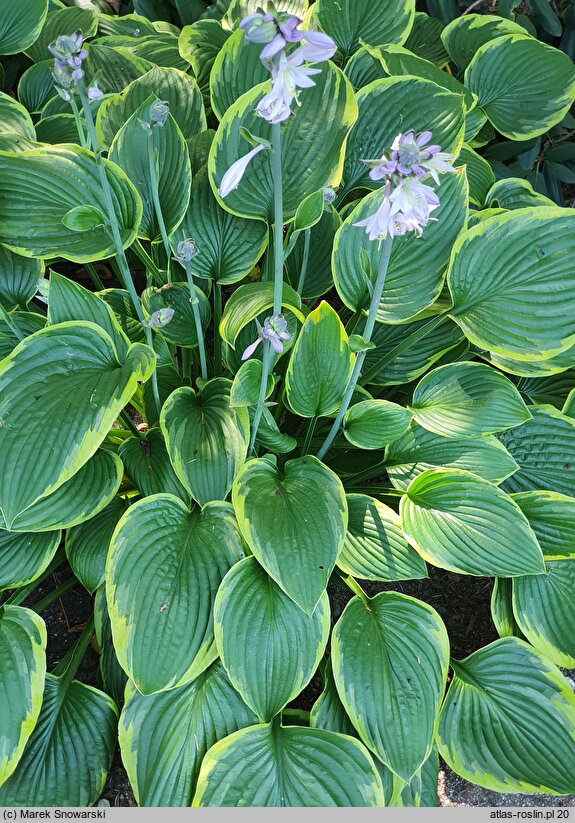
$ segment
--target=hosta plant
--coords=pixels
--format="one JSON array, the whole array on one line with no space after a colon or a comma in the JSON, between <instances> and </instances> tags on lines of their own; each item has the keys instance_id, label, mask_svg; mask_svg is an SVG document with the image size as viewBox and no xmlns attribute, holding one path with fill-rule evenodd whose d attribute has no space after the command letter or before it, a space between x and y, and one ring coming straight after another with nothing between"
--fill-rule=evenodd
<instances>
[{"instance_id":1,"label":"hosta plant","mask_svg":"<svg viewBox=\"0 0 575 823\"><path fill-rule=\"evenodd\" d=\"M575 70L569 55L543 41L529 19L467 14L442 27L449 5L430 3L427 16L409 0L290 0L278 8L249 1L126 3L119 16L103 1L30 0L18 16L1 0L0 43L7 92L0 94L0 454L0 805L82 806L98 801L117 745L137 801L141 806L433 806L440 757L460 776L496 792L575 794L575 694L559 667L575 668L575 211L564 206L560 187L538 177L540 162L569 169ZM432 605L401 592L403 581L426 579L431 567L494 581L491 610L499 639L455 660L444 621ZM44 609L78 581L94 599L81 636L54 668L47 663ZM94 634L100 657L100 688L78 681L78 667ZM66 563L69 581L41 597L38 587ZM334 621L329 594L339 587L350 592L344 612ZM297 697L319 676L323 689L308 711ZM512 151L530 157L519 170Z\"/></svg>"}]
</instances>

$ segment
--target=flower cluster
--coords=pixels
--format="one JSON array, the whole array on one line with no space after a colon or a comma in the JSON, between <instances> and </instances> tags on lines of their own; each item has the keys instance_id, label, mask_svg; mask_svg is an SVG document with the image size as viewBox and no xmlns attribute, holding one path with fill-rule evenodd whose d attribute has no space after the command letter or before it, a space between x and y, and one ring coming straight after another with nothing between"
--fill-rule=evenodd
<instances>
[{"instance_id":1,"label":"flower cluster","mask_svg":"<svg viewBox=\"0 0 575 823\"><path fill-rule=\"evenodd\" d=\"M277 353L283 352L283 343L290 340L291 336L287 329L287 320L283 314L275 314L265 319L263 326L256 320L258 335L257 339L244 350L241 360L246 360L253 354L261 341L268 341Z\"/></svg>"},{"instance_id":2,"label":"flower cluster","mask_svg":"<svg viewBox=\"0 0 575 823\"><path fill-rule=\"evenodd\" d=\"M74 88L84 77L83 63L88 56L88 52L83 46L84 40L82 31L78 30L73 35L61 35L47 47L54 58L54 66L52 72L58 93L65 101L70 101ZM99 88L96 80L87 91L87 95L90 100L94 100L104 95Z\"/></svg>"},{"instance_id":3,"label":"flower cluster","mask_svg":"<svg viewBox=\"0 0 575 823\"><path fill-rule=\"evenodd\" d=\"M439 199L433 187L421 182L429 175L439 185L438 173L456 172L451 163L452 157L437 145L428 145L433 135L428 131L417 135L413 130L397 136L393 142L389 156L384 155L379 159L362 161L372 167L369 176L374 181L385 180L382 200L376 212L353 225L365 228L370 240L381 240L387 237L401 236L411 231L421 236L424 227L432 219L430 215L439 205Z\"/></svg>"},{"instance_id":4,"label":"flower cluster","mask_svg":"<svg viewBox=\"0 0 575 823\"><path fill-rule=\"evenodd\" d=\"M260 56L269 69L272 80L272 90L260 100L257 109L257 114L271 123L278 123L284 121L292 114L291 105L298 97L300 89L311 87L315 85L310 76L320 73L320 69L304 65L323 62L331 58L337 49L331 38L321 32L306 31L298 29L301 19L293 15L271 10L266 13L260 12L248 16L241 21L240 27L244 32L246 39L252 42L265 44ZM288 44L300 44L288 55L287 50Z\"/></svg>"}]
</instances>

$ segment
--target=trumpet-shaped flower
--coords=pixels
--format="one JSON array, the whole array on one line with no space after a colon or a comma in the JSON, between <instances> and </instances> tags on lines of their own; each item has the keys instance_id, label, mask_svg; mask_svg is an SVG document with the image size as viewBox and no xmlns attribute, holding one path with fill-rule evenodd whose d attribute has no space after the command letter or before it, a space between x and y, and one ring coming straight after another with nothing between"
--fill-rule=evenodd
<instances>
[{"instance_id":1,"label":"trumpet-shaped flower","mask_svg":"<svg viewBox=\"0 0 575 823\"><path fill-rule=\"evenodd\" d=\"M268 341L277 353L282 353L284 341L289 341L291 336L287 329L287 320L283 314L275 314L265 319L263 327L256 318L256 323L258 331L258 336L256 340L246 348L242 355L242 361L247 359L254 353L261 341Z\"/></svg>"},{"instance_id":2,"label":"trumpet-shaped flower","mask_svg":"<svg viewBox=\"0 0 575 823\"><path fill-rule=\"evenodd\" d=\"M236 189L241 181L249 163L259 152L266 148L265 144L260 144L230 166L223 176L218 190L221 197L224 198L232 191Z\"/></svg>"},{"instance_id":3,"label":"trumpet-shaped flower","mask_svg":"<svg viewBox=\"0 0 575 823\"><path fill-rule=\"evenodd\" d=\"M394 174L405 177L412 176L423 178L430 174L435 181L439 184L438 173L452 172L456 171L450 164L451 155L441 150L439 145L427 145L433 136L429 130L417 135L411 130L403 134L399 134L393 141L389 158L385 155L376 160L363 161L372 167L369 175L372 180L377 181Z\"/></svg>"},{"instance_id":4,"label":"trumpet-shaped flower","mask_svg":"<svg viewBox=\"0 0 575 823\"><path fill-rule=\"evenodd\" d=\"M89 54L83 47L83 33L79 30L71 35L62 35L49 45L48 49L54 57L54 78L57 84L64 88L68 87L74 82L82 79L84 73L81 67L83 62Z\"/></svg>"},{"instance_id":5,"label":"trumpet-shaped flower","mask_svg":"<svg viewBox=\"0 0 575 823\"><path fill-rule=\"evenodd\" d=\"M272 74L272 90L262 98L257 107L257 114L271 123L281 122L291 115L291 103L298 98L299 89L312 87L316 83L310 79L312 75L320 73L321 69L316 69L303 65L303 58L300 47L288 57L282 52L279 56L277 63L272 64L271 70Z\"/></svg>"}]
</instances>

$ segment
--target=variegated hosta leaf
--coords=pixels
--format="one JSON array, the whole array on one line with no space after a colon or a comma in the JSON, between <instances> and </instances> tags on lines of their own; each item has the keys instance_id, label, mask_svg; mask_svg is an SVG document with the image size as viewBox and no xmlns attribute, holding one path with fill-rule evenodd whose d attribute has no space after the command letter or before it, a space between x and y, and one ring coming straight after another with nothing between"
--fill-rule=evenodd
<instances>
[{"instance_id":1,"label":"variegated hosta leaf","mask_svg":"<svg viewBox=\"0 0 575 823\"><path fill-rule=\"evenodd\" d=\"M401 43L406 39L414 18L415 4L412 0L390 0L384 3L374 3L369 0L317 0L314 9L314 16L322 30L333 38L344 57L348 57L359 48L361 43L376 45L383 43Z\"/></svg>"},{"instance_id":2,"label":"variegated hosta leaf","mask_svg":"<svg viewBox=\"0 0 575 823\"><path fill-rule=\"evenodd\" d=\"M575 696L570 685L556 667L538 654L526 643L516 638L504 638L480 649L465 660L454 663L454 677L442 709L438 735L438 746L440 754L452 769L466 779L493 791L531 793L536 792L563 795L575 792Z\"/></svg>"},{"instance_id":3,"label":"variegated hosta leaf","mask_svg":"<svg viewBox=\"0 0 575 823\"><path fill-rule=\"evenodd\" d=\"M435 610L421 601L393 592L384 592L363 602L358 596L351 599L334 629L332 639L332 660L334 677L340 697L361 738L393 772L408 781L430 754L446 681L449 656L449 641L444 624Z\"/></svg>"},{"instance_id":4,"label":"variegated hosta leaf","mask_svg":"<svg viewBox=\"0 0 575 823\"><path fill-rule=\"evenodd\" d=\"M334 806L383 806L383 789L371 756L359 741L333 732L296 726L283 728L274 721L270 724L253 726L235 733L215 744L208 752L203 761L193 806L265 806L269 807Z\"/></svg>"},{"instance_id":5,"label":"variegated hosta leaf","mask_svg":"<svg viewBox=\"0 0 575 823\"><path fill-rule=\"evenodd\" d=\"M0 507L7 527L11 528L17 516L33 503L55 491L81 468L97 450L120 411L131 398L140 382L148 379L154 366L155 356L152 350L141 344L131 345L124 361L120 363L110 337L96 325L86 322L60 324L43 329L27 338L0 364L0 446L4 469L0 478Z\"/></svg>"},{"instance_id":6,"label":"variegated hosta leaf","mask_svg":"<svg viewBox=\"0 0 575 823\"><path fill-rule=\"evenodd\" d=\"M400 512L404 532L408 540L425 560L441 568L472 575L508 577L544 573L544 564L541 549L527 520L515 502L499 488L471 473L449 469L433 469L424 472L412 481L401 501Z\"/></svg>"},{"instance_id":7,"label":"variegated hosta leaf","mask_svg":"<svg viewBox=\"0 0 575 823\"><path fill-rule=\"evenodd\" d=\"M153 428L139 437L130 437L123 441L117 451L124 464L125 472L143 497L164 492L181 498L185 502L189 502L189 495L178 479L172 466L166 447L163 434L159 428Z\"/></svg>"},{"instance_id":8,"label":"variegated hosta leaf","mask_svg":"<svg viewBox=\"0 0 575 823\"><path fill-rule=\"evenodd\" d=\"M65 548L68 561L74 573L89 592L93 593L104 581L106 559L112 535L121 517L128 508L128 501L117 495L105 508L88 521L70 529L66 533Z\"/></svg>"},{"instance_id":9,"label":"variegated hosta leaf","mask_svg":"<svg viewBox=\"0 0 575 823\"><path fill-rule=\"evenodd\" d=\"M0 9L0 54L15 54L28 48L38 38L45 21L49 6L48 0L31 0L24 6L17 6L7 2L3 3Z\"/></svg>"},{"instance_id":10,"label":"variegated hosta leaf","mask_svg":"<svg viewBox=\"0 0 575 823\"><path fill-rule=\"evenodd\" d=\"M312 614L326 586L342 546L347 524L347 505L342 483L335 474L314 457L308 456L288 461L282 472L278 469L275 457L271 455L266 458L249 460L240 472L234 484L232 498L240 529L252 552L267 572L294 602L308 614Z\"/></svg>"},{"instance_id":11,"label":"variegated hosta leaf","mask_svg":"<svg viewBox=\"0 0 575 823\"><path fill-rule=\"evenodd\" d=\"M147 696L140 694L131 683L127 686L126 701L120 718L119 740L123 761L139 806L190 806L195 792L197 778L204 755L217 741L258 721L231 685L221 663L215 662L196 678L182 686L165 692ZM169 739L169 747L163 744Z\"/></svg>"},{"instance_id":12,"label":"variegated hosta leaf","mask_svg":"<svg viewBox=\"0 0 575 823\"><path fill-rule=\"evenodd\" d=\"M213 632L213 606L215 595L225 574L243 555L242 542L231 507L224 503L209 503L201 510L190 511L180 499L168 494L158 494L145 498L129 508L114 533L106 566L106 585L114 643L120 663L142 693L149 694L182 685L200 674L217 656Z\"/></svg>"},{"instance_id":13,"label":"variegated hosta leaf","mask_svg":"<svg viewBox=\"0 0 575 823\"><path fill-rule=\"evenodd\" d=\"M225 500L246 457L249 440L249 417L246 408L232 408L230 404L231 381L223 378L217 378L208 382L199 395L191 388L183 387L172 393L163 407L160 420L170 458L176 474L195 500L202 505L211 500Z\"/></svg>"},{"instance_id":14,"label":"variegated hosta leaf","mask_svg":"<svg viewBox=\"0 0 575 823\"><path fill-rule=\"evenodd\" d=\"M323 594L312 615L305 614L279 587L267 574L254 557L248 557L232 568L221 584L214 606L214 623L216 643L224 666L232 683L263 723L269 721L303 690L313 675L325 650L330 630L330 610L327 592ZM265 667L261 665L262 659L266 661Z\"/></svg>"},{"instance_id":15,"label":"variegated hosta leaf","mask_svg":"<svg viewBox=\"0 0 575 823\"><path fill-rule=\"evenodd\" d=\"M539 491L527 491L513 495L513 499L527 518L536 536L546 560L557 560L567 558L575 558L575 499L557 492Z\"/></svg>"},{"instance_id":16,"label":"variegated hosta leaf","mask_svg":"<svg viewBox=\"0 0 575 823\"><path fill-rule=\"evenodd\" d=\"M25 608L7 605L0 608L0 725L2 732L0 738L0 787L9 777L16 767L40 713L46 668L46 630L43 620L34 612Z\"/></svg>"},{"instance_id":17,"label":"variegated hosta leaf","mask_svg":"<svg viewBox=\"0 0 575 823\"><path fill-rule=\"evenodd\" d=\"M115 748L118 710L112 699L99 690L74 680L68 680L48 674L45 681L43 700L39 716L15 771L0 788L0 803L4 806L28 806L32 797L34 802L46 807L89 806L96 802L104 786Z\"/></svg>"},{"instance_id":18,"label":"variegated hosta leaf","mask_svg":"<svg viewBox=\"0 0 575 823\"><path fill-rule=\"evenodd\" d=\"M48 566L59 547L62 535L61 531L54 531L42 533L19 533L0 530L0 591L13 588L18 588L36 579Z\"/></svg>"}]
</instances>

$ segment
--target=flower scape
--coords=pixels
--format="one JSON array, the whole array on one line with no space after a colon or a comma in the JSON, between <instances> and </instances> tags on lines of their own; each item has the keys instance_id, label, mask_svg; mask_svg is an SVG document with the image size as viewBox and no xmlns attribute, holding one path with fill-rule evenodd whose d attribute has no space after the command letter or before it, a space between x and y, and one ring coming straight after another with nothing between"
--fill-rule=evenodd
<instances>
[{"instance_id":1,"label":"flower scape","mask_svg":"<svg viewBox=\"0 0 575 823\"><path fill-rule=\"evenodd\" d=\"M0 3L0 541L0 806L85 807L119 800L112 787L125 780L120 805L167 806L421 807L437 805L439 769L489 792L570 799L575 793L575 695L568 675L575 667L575 118L574 17L567 3L495 4L490 10L454 0L286 0L285 6L241 0L190 3L130 0L27 0L17 15Z\"/></svg>"}]
</instances>

